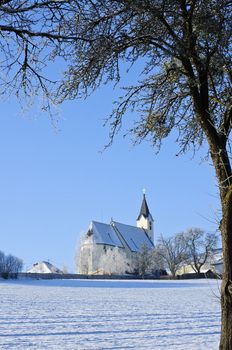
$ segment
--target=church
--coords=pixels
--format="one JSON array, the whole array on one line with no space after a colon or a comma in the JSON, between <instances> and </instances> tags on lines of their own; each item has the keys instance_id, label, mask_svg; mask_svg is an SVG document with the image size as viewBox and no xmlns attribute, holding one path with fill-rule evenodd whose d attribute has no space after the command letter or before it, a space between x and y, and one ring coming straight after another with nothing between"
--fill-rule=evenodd
<instances>
[{"instance_id":1,"label":"church","mask_svg":"<svg viewBox=\"0 0 232 350\"><path fill-rule=\"evenodd\" d=\"M117 222L113 220L108 224L95 221L92 221L86 234L85 234L81 243L77 262L78 268L78 273L91 275L96 274L100 275L107 274L119 274L132 273L136 267L136 255L145 246L149 249L154 248L154 222L147 203L146 197L144 192L140 211L136 221L136 226L133 226Z\"/></svg>"}]
</instances>

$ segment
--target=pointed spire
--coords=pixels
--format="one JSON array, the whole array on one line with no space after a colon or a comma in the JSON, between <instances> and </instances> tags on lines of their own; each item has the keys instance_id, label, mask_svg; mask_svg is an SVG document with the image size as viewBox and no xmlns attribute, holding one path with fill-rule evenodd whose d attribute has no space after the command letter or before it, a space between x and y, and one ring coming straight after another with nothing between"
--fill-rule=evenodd
<instances>
[{"instance_id":1,"label":"pointed spire","mask_svg":"<svg viewBox=\"0 0 232 350\"><path fill-rule=\"evenodd\" d=\"M145 192L144 190L143 193L143 199L139 215L137 219L138 221L142 215L143 216L146 218L150 217L148 216L152 217L149 211L149 210L146 199Z\"/></svg>"}]
</instances>

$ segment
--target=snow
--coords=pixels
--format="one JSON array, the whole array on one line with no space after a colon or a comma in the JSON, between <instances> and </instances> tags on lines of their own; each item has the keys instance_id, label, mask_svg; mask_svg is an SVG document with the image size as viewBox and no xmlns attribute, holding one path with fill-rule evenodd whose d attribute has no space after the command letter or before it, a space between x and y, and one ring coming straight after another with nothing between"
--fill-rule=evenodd
<instances>
[{"instance_id":1,"label":"snow","mask_svg":"<svg viewBox=\"0 0 232 350\"><path fill-rule=\"evenodd\" d=\"M142 246L145 245L149 248L153 248L153 245L143 229L136 227L116 222L114 222L114 226L117 230L117 231L121 233L122 236L131 250L135 252L139 252Z\"/></svg>"},{"instance_id":2,"label":"snow","mask_svg":"<svg viewBox=\"0 0 232 350\"><path fill-rule=\"evenodd\" d=\"M0 313L0 350L31 349L42 350L46 349L67 350L108 350L123 349L150 350L154 349L177 350L202 350L206 348L210 350L218 349L218 345L220 333L220 321L219 282L214 280L160 281L66 280L28 280L6 281L0 280L0 296L1 300Z\"/></svg>"},{"instance_id":3,"label":"snow","mask_svg":"<svg viewBox=\"0 0 232 350\"><path fill-rule=\"evenodd\" d=\"M43 262L36 263L26 272L31 273L61 273L63 272L49 262L45 261L41 261Z\"/></svg>"},{"instance_id":4,"label":"snow","mask_svg":"<svg viewBox=\"0 0 232 350\"><path fill-rule=\"evenodd\" d=\"M136 252L140 251L141 246L145 244L149 248L153 248L153 245L143 229L133 226L123 224L113 221L111 225L98 222L92 221L91 227L93 231L94 242L98 244L107 244L112 246L123 247L120 237L124 238L123 239L129 247L131 251Z\"/></svg>"},{"instance_id":5,"label":"snow","mask_svg":"<svg viewBox=\"0 0 232 350\"><path fill-rule=\"evenodd\" d=\"M113 246L117 246L122 248L123 246L116 233L112 227L111 225L93 221L92 223L92 227L94 234L94 242L98 244L107 244Z\"/></svg>"}]
</instances>

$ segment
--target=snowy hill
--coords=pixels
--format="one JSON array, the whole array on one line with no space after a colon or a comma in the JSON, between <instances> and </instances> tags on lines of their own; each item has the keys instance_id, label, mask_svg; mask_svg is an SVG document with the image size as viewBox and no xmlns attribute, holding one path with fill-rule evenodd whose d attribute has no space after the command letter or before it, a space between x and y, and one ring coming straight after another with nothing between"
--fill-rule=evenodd
<instances>
[{"instance_id":1,"label":"snowy hill","mask_svg":"<svg viewBox=\"0 0 232 350\"><path fill-rule=\"evenodd\" d=\"M49 262L45 261L41 261L43 262L40 262L33 264L32 268L31 268L26 272L31 273L59 273L59 274L63 273L62 271L53 265Z\"/></svg>"}]
</instances>

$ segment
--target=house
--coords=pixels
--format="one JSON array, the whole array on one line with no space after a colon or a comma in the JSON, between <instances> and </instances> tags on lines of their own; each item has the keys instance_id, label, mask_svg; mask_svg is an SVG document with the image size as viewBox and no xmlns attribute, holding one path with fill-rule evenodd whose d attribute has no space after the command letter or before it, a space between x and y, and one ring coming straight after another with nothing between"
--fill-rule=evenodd
<instances>
[{"instance_id":1,"label":"house","mask_svg":"<svg viewBox=\"0 0 232 350\"><path fill-rule=\"evenodd\" d=\"M83 274L122 274L133 271L135 267L136 256L143 246L145 246L149 249L154 248L154 221L149 210L145 194L144 193L140 211L136 222L136 226L133 226L117 222L113 220L108 224L95 221L91 222L80 246L80 250L78 260L78 273Z\"/></svg>"},{"instance_id":2,"label":"house","mask_svg":"<svg viewBox=\"0 0 232 350\"><path fill-rule=\"evenodd\" d=\"M29 273L47 273L60 274L64 273L62 271L49 262L47 261L43 261L33 264L33 266L26 272Z\"/></svg>"}]
</instances>

